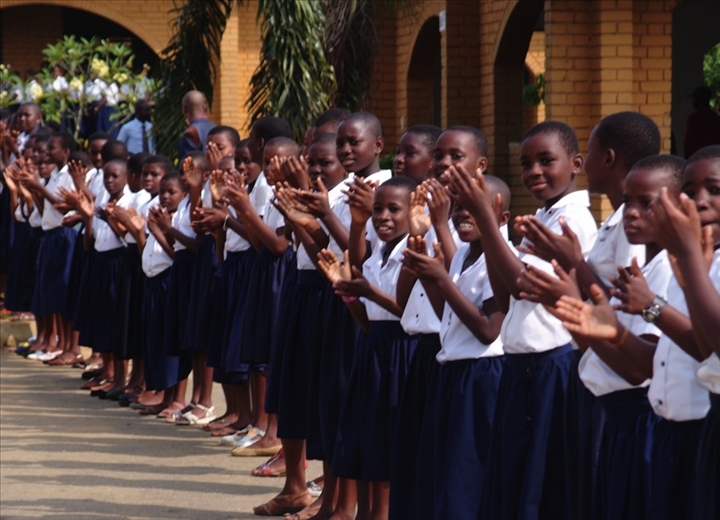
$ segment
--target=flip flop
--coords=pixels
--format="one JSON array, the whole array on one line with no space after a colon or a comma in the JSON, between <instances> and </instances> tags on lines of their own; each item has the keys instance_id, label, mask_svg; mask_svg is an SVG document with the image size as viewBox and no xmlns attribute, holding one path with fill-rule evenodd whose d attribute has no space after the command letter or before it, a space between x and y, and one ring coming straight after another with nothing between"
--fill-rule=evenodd
<instances>
[{"instance_id":1,"label":"flip flop","mask_svg":"<svg viewBox=\"0 0 720 520\"><path fill-rule=\"evenodd\" d=\"M254 513L259 516L280 516L297 513L312 503L313 499L307 491L302 492L294 495L279 495L264 504L253 509Z\"/></svg>"}]
</instances>

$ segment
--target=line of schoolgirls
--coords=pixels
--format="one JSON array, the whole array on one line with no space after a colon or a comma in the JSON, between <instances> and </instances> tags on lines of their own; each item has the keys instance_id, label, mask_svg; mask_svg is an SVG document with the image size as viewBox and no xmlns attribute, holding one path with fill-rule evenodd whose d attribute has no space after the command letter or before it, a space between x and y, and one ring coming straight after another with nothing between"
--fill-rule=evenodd
<instances>
[{"instance_id":1,"label":"line of schoolgirls","mask_svg":"<svg viewBox=\"0 0 720 520\"><path fill-rule=\"evenodd\" d=\"M522 181L542 206L534 216L516 217L514 229L524 237L516 249L508 238L510 190L503 181L488 174L487 143L481 131L471 127L411 126L398 143L393 173L378 166L383 146L381 123L369 113L348 114L334 109L323 115L309 131L301 154L284 119L269 117L258 120L244 143L233 129L218 126L209 136L206 153L187 157L178 173L157 156L142 162L142 186L150 197L129 197L128 166L103 148L102 176L107 195L88 194L93 178L80 183L82 167L68 168L62 185L63 153L47 153L54 168L45 187L19 166L9 176L18 180L19 205L28 203L20 185L48 207L73 208L84 225L82 254L69 227L49 228L40 240L36 293L44 303L46 277L62 255L64 274L100 289L49 299L80 334L65 351L86 343L103 357L103 376L118 382L93 386L96 390L128 392L126 359L144 368L145 389L158 393L137 398L144 414L158 414L177 424L207 424L239 456L274 456L256 474L272 474L281 458L284 489L254 512L259 515L297 514L297 518L717 518L720 364L716 339L720 293L720 147L707 147L687 161L659 154L662 139L654 122L635 112L623 112L606 117L593 129L584 160L572 128L551 120L532 127L521 140ZM598 229L591 213L588 191L576 189L577 177L584 168L590 192L607 195L615 211ZM324 492L315 502L306 487L306 458L323 460ZM210 393L213 380L222 384L229 410L216 419ZM141 353L129 346L127 322L134 311L141 324ZM192 401L185 403L187 377L193 371ZM134 238L140 259L130 260L129 239ZM133 297L133 277L144 280L144 289ZM162 171L150 180L149 164Z\"/></svg>"}]
</instances>

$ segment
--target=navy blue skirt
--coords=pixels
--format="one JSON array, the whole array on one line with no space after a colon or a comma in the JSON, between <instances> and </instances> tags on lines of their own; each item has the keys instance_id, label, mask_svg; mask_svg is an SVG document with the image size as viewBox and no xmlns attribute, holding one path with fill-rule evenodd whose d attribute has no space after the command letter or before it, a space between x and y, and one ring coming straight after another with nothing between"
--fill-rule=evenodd
<instances>
[{"instance_id":1,"label":"navy blue skirt","mask_svg":"<svg viewBox=\"0 0 720 520\"><path fill-rule=\"evenodd\" d=\"M37 263L37 255L42 229L33 227L24 222L16 222L13 242L8 259L7 285L5 299L5 309L17 312L31 312L32 298L35 286Z\"/></svg>"},{"instance_id":2,"label":"navy blue skirt","mask_svg":"<svg viewBox=\"0 0 720 520\"><path fill-rule=\"evenodd\" d=\"M341 413L332 466L334 474L340 477L376 482L389 481L391 453L401 396L409 373L411 362L417 346L417 337L411 337L404 332L399 321L371 321L368 334L359 336L350 380Z\"/></svg>"},{"instance_id":3,"label":"navy blue skirt","mask_svg":"<svg viewBox=\"0 0 720 520\"><path fill-rule=\"evenodd\" d=\"M164 347L165 318L172 267L151 278L146 278L145 289L143 293L142 309L143 353L145 382L147 390L163 391L189 376L191 368L191 360L189 355L177 356L166 355Z\"/></svg>"},{"instance_id":4,"label":"navy blue skirt","mask_svg":"<svg viewBox=\"0 0 720 520\"><path fill-rule=\"evenodd\" d=\"M239 329L233 329L229 342L236 342L240 349L239 354L239 361L252 365L266 365L270 363L272 347L276 331L276 323L281 293L286 274L291 271L296 271L296 256L291 246L283 254L277 257L264 246L259 251L248 279L246 300L250 303L244 308L243 319Z\"/></svg>"},{"instance_id":5,"label":"navy blue skirt","mask_svg":"<svg viewBox=\"0 0 720 520\"><path fill-rule=\"evenodd\" d=\"M661 419L656 426L651 461L651 501L649 518L656 520L691 518L691 508L695 481L694 474L696 455L704 419L679 422Z\"/></svg>"},{"instance_id":6,"label":"navy blue skirt","mask_svg":"<svg viewBox=\"0 0 720 520\"><path fill-rule=\"evenodd\" d=\"M102 105L98 111L96 121L96 132L106 132L110 134L114 140L116 139L119 133L120 126L117 121L113 120L113 116L118 112L115 106Z\"/></svg>"},{"instance_id":7,"label":"navy blue skirt","mask_svg":"<svg viewBox=\"0 0 720 520\"><path fill-rule=\"evenodd\" d=\"M198 248L192 276L189 300L188 319L184 335L180 344L181 352L197 352L208 353L212 341L212 333L213 317L220 307L220 286L222 282L222 268L221 263L217 256L215 238L211 235L206 235L202 240Z\"/></svg>"},{"instance_id":8,"label":"navy blue skirt","mask_svg":"<svg viewBox=\"0 0 720 520\"><path fill-rule=\"evenodd\" d=\"M32 303L32 313L39 317L62 313L65 309L72 261L77 233L74 229L62 226L51 230L46 231L40 239L37 257L37 278Z\"/></svg>"},{"instance_id":9,"label":"navy blue skirt","mask_svg":"<svg viewBox=\"0 0 720 520\"><path fill-rule=\"evenodd\" d=\"M546 352L522 354L507 354L500 387L491 446L487 493L482 515L490 519L558 519L571 518L567 497L565 469L567 465L564 432L564 411L569 377L573 356L570 344Z\"/></svg>"},{"instance_id":10,"label":"navy blue skirt","mask_svg":"<svg viewBox=\"0 0 720 520\"><path fill-rule=\"evenodd\" d=\"M90 253L84 247L82 232L79 232L75 242L67 295L65 309L63 313L65 321L74 322L76 312L81 300L81 293L82 279ZM84 229L84 224L80 229Z\"/></svg>"},{"instance_id":11,"label":"navy blue skirt","mask_svg":"<svg viewBox=\"0 0 720 520\"><path fill-rule=\"evenodd\" d=\"M278 413L279 409L281 376L287 330L287 324L289 320L293 293L296 285L298 272L295 261L288 265L283 279L277 306L275 318L272 322L271 347L270 358L266 389L266 396L264 406L266 413ZM249 313L245 318L245 323L250 323ZM258 304L267 303L266 299L261 299ZM257 327L262 327L265 323L260 321ZM296 253L292 252L292 256L294 259ZM264 298L270 298L270 293ZM249 292L248 299L253 293ZM248 307L249 312L253 307ZM261 261L258 259L257 265ZM246 343L251 340L247 339Z\"/></svg>"},{"instance_id":12,"label":"navy blue skirt","mask_svg":"<svg viewBox=\"0 0 720 520\"><path fill-rule=\"evenodd\" d=\"M127 346L126 359L139 359L143 357L143 348L144 342L142 330L142 309L144 285L146 278L142 270L142 258L138 247L136 243L127 243L127 257L130 280L129 291Z\"/></svg>"},{"instance_id":13,"label":"navy blue skirt","mask_svg":"<svg viewBox=\"0 0 720 520\"><path fill-rule=\"evenodd\" d=\"M196 254L185 249L175 252L173 263L168 284L166 313L165 314L165 328L164 345L165 353L169 355L179 355L182 351L181 347L182 339L186 334L191 284Z\"/></svg>"},{"instance_id":14,"label":"navy blue skirt","mask_svg":"<svg viewBox=\"0 0 720 520\"><path fill-rule=\"evenodd\" d=\"M485 495L491 440L498 396L505 357L499 356L469 360L450 361L443 365L438 364L429 381L426 409L420 435L421 441L416 461L417 473L405 476L416 483L415 518L438 519L478 519ZM404 518L400 513L395 518ZM391 483L391 504L393 491Z\"/></svg>"},{"instance_id":15,"label":"navy blue skirt","mask_svg":"<svg viewBox=\"0 0 720 520\"><path fill-rule=\"evenodd\" d=\"M285 343L280 378L280 388L278 408L278 437L282 439L306 439L308 419L307 414L309 399L309 386L312 354L315 349L319 348L325 319L320 312L323 294L327 284L325 277L314 270L298 270L297 283L292 294L289 315L286 327Z\"/></svg>"},{"instance_id":16,"label":"navy blue skirt","mask_svg":"<svg viewBox=\"0 0 720 520\"><path fill-rule=\"evenodd\" d=\"M415 509L416 483L414 477L418 470L427 477L427 471L424 461L420 467L416 466L420 440L420 434L424 420L431 375L439 366L435 358L441 348L439 334L419 334L417 336L418 343L412 360L399 407L397 425L391 453L391 488L389 517L393 519L418 518Z\"/></svg>"},{"instance_id":17,"label":"navy blue skirt","mask_svg":"<svg viewBox=\"0 0 720 520\"><path fill-rule=\"evenodd\" d=\"M710 393L711 409L703 423L698 443L695 464L695 475L696 479L694 487L693 513L689 518L720 518L720 481L720 394Z\"/></svg>"},{"instance_id":18,"label":"navy blue skirt","mask_svg":"<svg viewBox=\"0 0 720 520\"><path fill-rule=\"evenodd\" d=\"M654 430L658 420L651 407L647 398L647 387L613 392L599 397L605 412L605 421L603 430L596 484L592 502L592 518L599 520L631 520L648 518L650 502L650 464Z\"/></svg>"},{"instance_id":19,"label":"navy blue skirt","mask_svg":"<svg viewBox=\"0 0 720 520\"><path fill-rule=\"evenodd\" d=\"M597 397L586 388L579 376L579 364L583 351L573 350L573 362L570 370L565 412L565 426L567 465L566 471L568 498L573 518L590 518L593 513L592 502L593 491L596 487L596 475L604 418L603 408Z\"/></svg>"},{"instance_id":20,"label":"navy blue skirt","mask_svg":"<svg viewBox=\"0 0 720 520\"><path fill-rule=\"evenodd\" d=\"M3 178L0 181L0 274L9 274L10 253L11 253L15 239L15 234L19 223L11 216L10 203L10 192L5 183ZM7 290L5 298L7 302Z\"/></svg>"},{"instance_id":21,"label":"navy blue skirt","mask_svg":"<svg viewBox=\"0 0 720 520\"><path fill-rule=\"evenodd\" d=\"M214 328L220 332L219 340L215 342L209 353L207 363L215 368L214 373L214 380L219 383L236 384L248 379L249 373L249 365L240 361L240 345L242 341L239 331L241 327L247 299L247 291L251 275L258 255L254 249L251 248L245 251L235 252L228 252L222 267L221 310L215 314L223 324L217 323Z\"/></svg>"},{"instance_id":22,"label":"navy blue skirt","mask_svg":"<svg viewBox=\"0 0 720 520\"><path fill-rule=\"evenodd\" d=\"M321 350L319 358L319 372L310 380L311 406L308 413L309 419L308 446L312 445L311 440L319 434L320 444L318 458L331 464L333 458L341 410L350 379L358 336L363 333L341 297L335 295L330 283L326 281L326 288L324 298ZM313 367L317 367L317 358L314 356Z\"/></svg>"},{"instance_id":23,"label":"navy blue skirt","mask_svg":"<svg viewBox=\"0 0 720 520\"><path fill-rule=\"evenodd\" d=\"M82 343L92 348L94 352L105 353L111 353L121 359L125 359L127 344L127 320L130 277L128 269L126 247L122 247L103 252L92 251L93 258L89 280L90 293L88 297L88 308L90 312L90 319Z\"/></svg>"}]
</instances>

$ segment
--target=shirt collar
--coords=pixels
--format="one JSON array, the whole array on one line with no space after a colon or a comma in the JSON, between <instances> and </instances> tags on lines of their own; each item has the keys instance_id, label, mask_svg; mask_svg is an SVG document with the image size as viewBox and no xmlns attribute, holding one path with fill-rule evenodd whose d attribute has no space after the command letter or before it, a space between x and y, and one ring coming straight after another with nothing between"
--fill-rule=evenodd
<instances>
[{"instance_id":1,"label":"shirt collar","mask_svg":"<svg viewBox=\"0 0 720 520\"><path fill-rule=\"evenodd\" d=\"M542 208L540 211L545 212L545 211L550 212L555 209L557 209L571 205L578 205L586 207L590 207L590 200L588 190L577 190L566 195L559 200L549 209Z\"/></svg>"}]
</instances>

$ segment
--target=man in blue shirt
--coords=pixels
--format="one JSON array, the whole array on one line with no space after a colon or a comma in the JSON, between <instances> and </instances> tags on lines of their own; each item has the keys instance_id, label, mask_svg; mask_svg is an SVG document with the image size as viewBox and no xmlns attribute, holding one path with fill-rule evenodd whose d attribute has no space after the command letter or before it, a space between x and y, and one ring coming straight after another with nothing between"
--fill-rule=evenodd
<instances>
[{"instance_id":1,"label":"man in blue shirt","mask_svg":"<svg viewBox=\"0 0 720 520\"><path fill-rule=\"evenodd\" d=\"M125 144L129 153L138 153L145 152L155 155L155 146L154 139L151 135L152 124L150 120L151 112L150 106L145 100L140 100L135 105L135 117L121 127L117 139Z\"/></svg>"},{"instance_id":2,"label":"man in blue shirt","mask_svg":"<svg viewBox=\"0 0 720 520\"><path fill-rule=\"evenodd\" d=\"M216 126L207 118L208 106L204 93L197 91L190 91L183 96L182 107L183 114L189 125L183 134L180 141L178 151L179 164L181 164L185 156L192 151L204 151L209 131Z\"/></svg>"}]
</instances>

